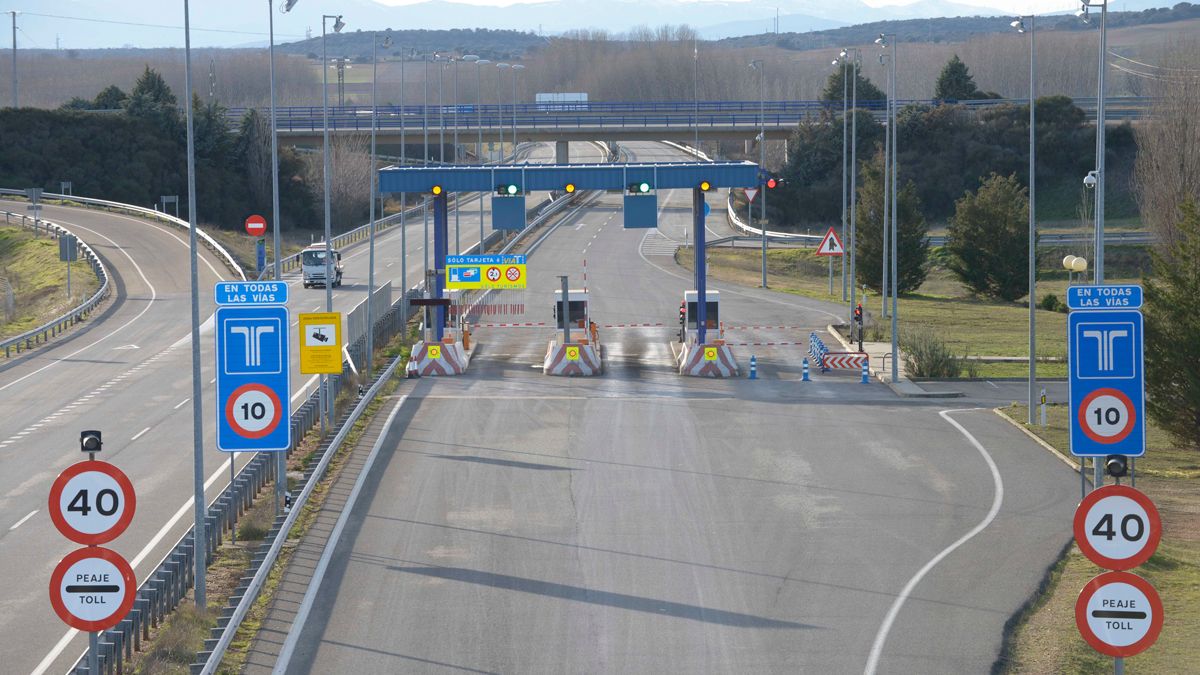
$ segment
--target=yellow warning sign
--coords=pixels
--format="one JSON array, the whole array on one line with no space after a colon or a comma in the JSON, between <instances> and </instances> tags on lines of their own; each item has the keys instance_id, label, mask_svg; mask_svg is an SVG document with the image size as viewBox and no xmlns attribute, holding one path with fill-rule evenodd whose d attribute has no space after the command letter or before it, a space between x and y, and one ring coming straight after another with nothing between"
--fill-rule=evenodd
<instances>
[{"instance_id":1,"label":"yellow warning sign","mask_svg":"<svg viewBox=\"0 0 1200 675\"><path fill-rule=\"evenodd\" d=\"M304 374L339 374L343 373L342 346L342 314L337 312L330 313L302 313L298 315L300 359L300 372Z\"/></svg>"},{"instance_id":2,"label":"yellow warning sign","mask_svg":"<svg viewBox=\"0 0 1200 675\"><path fill-rule=\"evenodd\" d=\"M429 345L427 349L427 355L429 359L441 359L441 345Z\"/></svg>"},{"instance_id":3,"label":"yellow warning sign","mask_svg":"<svg viewBox=\"0 0 1200 675\"><path fill-rule=\"evenodd\" d=\"M577 346L567 346L565 352L566 350L566 359L570 361L575 361L579 360L579 356L580 348Z\"/></svg>"},{"instance_id":4,"label":"yellow warning sign","mask_svg":"<svg viewBox=\"0 0 1200 675\"><path fill-rule=\"evenodd\" d=\"M709 361L716 361L718 357L718 349L715 347L704 347L704 360Z\"/></svg>"}]
</instances>

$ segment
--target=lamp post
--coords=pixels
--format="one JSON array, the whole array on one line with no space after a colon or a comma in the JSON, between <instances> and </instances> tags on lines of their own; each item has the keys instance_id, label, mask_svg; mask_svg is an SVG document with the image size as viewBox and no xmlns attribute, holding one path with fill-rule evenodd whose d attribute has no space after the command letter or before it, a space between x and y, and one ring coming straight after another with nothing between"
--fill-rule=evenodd
<instances>
[{"instance_id":1,"label":"lamp post","mask_svg":"<svg viewBox=\"0 0 1200 675\"><path fill-rule=\"evenodd\" d=\"M831 65L842 67L843 83L843 130L842 165L841 218L841 237L843 243L849 242L846 237L847 231L848 201L847 188L848 190L847 169L849 108L848 107L849 70L850 64L847 58L847 51L843 49L839 54L839 58L833 60ZM847 301L847 275L846 256L843 254L841 263L842 283L842 302Z\"/></svg>"},{"instance_id":2,"label":"lamp post","mask_svg":"<svg viewBox=\"0 0 1200 675\"><path fill-rule=\"evenodd\" d=\"M185 103L186 125L189 241L190 261L192 393L193 427L193 474L194 504L193 554L194 562L194 595L195 605L202 613L207 606L205 594L206 547L205 524L206 507L203 462L202 382L201 378L199 297L198 280L198 255L195 176L195 141L192 98L192 83L190 63L190 16L188 0L184 0L185 50ZM97 653L98 645L92 643L89 653Z\"/></svg>"},{"instance_id":3,"label":"lamp post","mask_svg":"<svg viewBox=\"0 0 1200 675\"><path fill-rule=\"evenodd\" d=\"M482 104L483 98L481 84L481 65L491 64L489 60L480 58L476 55L465 55L463 60L476 64L477 82L475 101L477 115L477 139L476 156L478 164L484 164L482 157ZM479 254L484 254L484 200L482 192L479 197Z\"/></svg>"},{"instance_id":4,"label":"lamp post","mask_svg":"<svg viewBox=\"0 0 1200 675\"><path fill-rule=\"evenodd\" d=\"M459 130L458 91L458 66L460 59L452 59L454 65L453 82L453 142L452 163L457 164L459 156L459 140L458 136ZM458 198L456 193L455 200L455 254L461 254L460 235L460 212Z\"/></svg>"},{"instance_id":5,"label":"lamp post","mask_svg":"<svg viewBox=\"0 0 1200 675\"><path fill-rule=\"evenodd\" d=\"M331 176L332 170L331 161L328 116L328 68L323 66L323 103L322 107L323 119L323 131L324 225L326 312L332 312L332 289L333 275L331 233ZM326 435L326 419L329 415L329 397L326 391L327 376L321 376L319 387L319 405L321 409L321 437ZM340 33L345 26L341 15L322 15L322 63L327 65L326 46L326 26L329 19L334 19L333 29L335 33Z\"/></svg>"},{"instance_id":6,"label":"lamp post","mask_svg":"<svg viewBox=\"0 0 1200 675\"><path fill-rule=\"evenodd\" d=\"M1107 0L1092 1L1084 0L1077 15L1086 22L1090 24L1089 8L1099 7L1101 11L1097 102L1095 191L1095 244L1093 280L1095 284L1102 284L1104 279L1104 223L1105 201L1105 99L1106 95L1105 80L1107 61L1107 36L1106 31L1107 9Z\"/></svg>"},{"instance_id":7,"label":"lamp post","mask_svg":"<svg viewBox=\"0 0 1200 675\"><path fill-rule=\"evenodd\" d=\"M272 203L274 278L277 282L282 280L281 259L280 207L279 184L278 133L277 125L275 69L274 53L272 0L267 0L269 23L269 55L270 89L272 179ZM286 453L280 452L277 456L275 491L275 514L279 514L285 502L286 480ZM287 14L299 0L286 0L279 10Z\"/></svg>"},{"instance_id":8,"label":"lamp post","mask_svg":"<svg viewBox=\"0 0 1200 675\"><path fill-rule=\"evenodd\" d=\"M423 54L423 104L422 108L423 130L423 166L428 166L430 158L429 153L429 54ZM422 246L423 258L423 273L422 280L423 288L428 292L429 264L428 197L423 195L422 200L423 234Z\"/></svg>"},{"instance_id":9,"label":"lamp post","mask_svg":"<svg viewBox=\"0 0 1200 675\"><path fill-rule=\"evenodd\" d=\"M694 135L694 146L698 153L700 151L699 142L699 103L698 86L699 78L698 55L698 36L694 40L694 115L693 119ZM697 154L696 161L701 161Z\"/></svg>"},{"instance_id":10,"label":"lamp post","mask_svg":"<svg viewBox=\"0 0 1200 675\"><path fill-rule=\"evenodd\" d=\"M366 334L366 370L368 383L373 372L373 328L374 324L372 294L374 290L376 214L377 189L376 162L377 100L377 68L378 32L373 32L372 37L373 44L372 59L371 127L370 171L369 256L368 283L366 302L367 329ZM391 46L392 42L390 35L384 37L383 45L385 49Z\"/></svg>"},{"instance_id":11,"label":"lamp post","mask_svg":"<svg viewBox=\"0 0 1200 675\"><path fill-rule=\"evenodd\" d=\"M876 42L883 47L891 47L889 63L889 88L888 103L890 118L888 125L891 132L890 154L891 170L890 174L891 208L891 230L890 234L891 260L891 288L892 298L891 315L892 365L891 380L894 384L898 379L898 239L897 147L898 143L897 114L898 108L896 100L898 86L896 81L897 49L895 34L881 34ZM885 184L885 194L889 188Z\"/></svg>"},{"instance_id":12,"label":"lamp post","mask_svg":"<svg viewBox=\"0 0 1200 675\"><path fill-rule=\"evenodd\" d=\"M15 110L18 106L18 88L17 65L17 29L16 18L19 12L16 10L10 10L12 25L12 60L11 64L12 76L12 106Z\"/></svg>"},{"instance_id":13,"label":"lamp post","mask_svg":"<svg viewBox=\"0 0 1200 675\"><path fill-rule=\"evenodd\" d=\"M401 267L401 284L402 302L407 306L408 297L407 272L406 212L407 208L407 200L406 193L402 192L400 203ZM407 124L407 111L405 105L405 95L406 83L405 72L409 54L403 54L401 61L401 80L399 100L400 104L401 162L402 167L407 165L406 130Z\"/></svg>"},{"instance_id":14,"label":"lamp post","mask_svg":"<svg viewBox=\"0 0 1200 675\"><path fill-rule=\"evenodd\" d=\"M503 118L503 108L501 96L501 75L500 71L511 67L510 64L501 62L496 64L497 68L496 93L498 119L497 120L497 125L499 133L499 145L500 159L503 160L504 156L504 147L503 133L504 129Z\"/></svg>"},{"instance_id":15,"label":"lamp post","mask_svg":"<svg viewBox=\"0 0 1200 675\"><path fill-rule=\"evenodd\" d=\"M853 326L853 311L857 304L856 267L856 222L857 188L857 90L858 69L861 65L861 51L856 48L847 48L840 51L839 58L847 61L852 72L851 97L851 104L850 108L853 119L851 121L850 150L849 235L849 240L843 240L850 257L849 274L850 307L849 320Z\"/></svg>"},{"instance_id":16,"label":"lamp post","mask_svg":"<svg viewBox=\"0 0 1200 675\"><path fill-rule=\"evenodd\" d=\"M762 254L761 259L761 285L764 289L768 287L767 278L767 245L765 204L766 200L766 191L761 180L762 173L765 169L765 71L762 59L755 59L749 65L750 69L758 71L759 76L760 110L760 132L758 140L760 152L759 173L760 177L759 194L761 198L760 225L761 229L760 234Z\"/></svg>"},{"instance_id":17,"label":"lamp post","mask_svg":"<svg viewBox=\"0 0 1200 675\"><path fill-rule=\"evenodd\" d=\"M512 73L511 77L512 93L512 133L511 135L514 154L514 161L517 143L516 128L517 105L516 84L517 71L525 70L525 66L520 64L512 64L511 69Z\"/></svg>"},{"instance_id":18,"label":"lamp post","mask_svg":"<svg viewBox=\"0 0 1200 675\"><path fill-rule=\"evenodd\" d=\"M1036 199L1035 184L1036 170L1035 165L1036 149L1035 145L1036 135L1035 123L1036 93L1035 82L1036 68L1035 19L1033 15L1017 17L1010 25L1021 33L1028 31L1030 52L1029 103L1029 169L1028 186L1029 194L1028 239L1029 252L1028 269L1029 305L1029 334L1028 392L1028 424L1033 425L1035 421L1036 355L1035 325L1036 321ZM1027 17L1029 21L1027 28L1024 22Z\"/></svg>"}]
</instances>

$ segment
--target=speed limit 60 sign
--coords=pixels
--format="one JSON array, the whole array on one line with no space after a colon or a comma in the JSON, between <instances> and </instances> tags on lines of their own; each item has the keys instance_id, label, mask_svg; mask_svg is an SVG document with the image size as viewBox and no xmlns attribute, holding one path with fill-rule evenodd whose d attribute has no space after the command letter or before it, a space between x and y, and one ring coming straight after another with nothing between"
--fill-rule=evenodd
<instances>
[{"instance_id":1,"label":"speed limit 60 sign","mask_svg":"<svg viewBox=\"0 0 1200 675\"><path fill-rule=\"evenodd\" d=\"M114 465L96 460L88 460L71 465L58 476L52 485L48 502L48 509L52 522L63 535L74 542L87 545L104 544L117 538L131 523L136 507L136 500L132 484L126 475Z\"/></svg>"},{"instance_id":2,"label":"speed limit 60 sign","mask_svg":"<svg viewBox=\"0 0 1200 675\"><path fill-rule=\"evenodd\" d=\"M1137 457L1145 454L1144 376L1143 361L1143 320L1141 312L1133 309L1115 310L1098 309L1071 312L1068 319L1069 380L1071 415L1070 449L1073 455L1098 457L1114 454Z\"/></svg>"},{"instance_id":3,"label":"speed limit 60 sign","mask_svg":"<svg viewBox=\"0 0 1200 675\"><path fill-rule=\"evenodd\" d=\"M1076 542L1086 557L1101 567L1118 571L1131 569L1147 561L1155 551L1161 538L1161 521L1154 503L1143 493L1126 485L1107 485L1090 492L1077 507L1073 525Z\"/></svg>"}]
</instances>

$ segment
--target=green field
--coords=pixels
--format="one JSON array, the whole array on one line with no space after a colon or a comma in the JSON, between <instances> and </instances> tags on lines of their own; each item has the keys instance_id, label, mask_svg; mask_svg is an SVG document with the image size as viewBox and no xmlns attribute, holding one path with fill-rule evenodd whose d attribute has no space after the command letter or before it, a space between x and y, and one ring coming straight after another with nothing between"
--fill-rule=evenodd
<instances>
[{"instance_id":1,"label":"green field","mask_svg":"<svg viewBox=\"0 0 1200 675\"><path fill-rule=\"evenodd\" d=\"M95 293L100 284L86 261L71 262L71 298L66 293L67 263L60 262L58 242L45 234L36 238L31 230L15 227L0 227L0 278L7 281L0 281L0 337L14 336L35 328L65 313ZM8 290L12 290L12 315L8 316Z\"/></svg>"}]
</instances>

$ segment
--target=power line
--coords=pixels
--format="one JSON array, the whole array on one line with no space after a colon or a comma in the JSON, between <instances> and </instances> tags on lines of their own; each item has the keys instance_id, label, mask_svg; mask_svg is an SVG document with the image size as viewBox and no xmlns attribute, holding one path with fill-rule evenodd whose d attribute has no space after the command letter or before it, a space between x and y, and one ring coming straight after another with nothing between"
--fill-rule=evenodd
<instances>
[{"instance_id":1,"label":"power line","mask_svg":"<svg viewBox=\"0 0 1200 675\"><path fill-rule=\"evenodd\" d=\"M39 17L118 25L141 27L175 29L182 30L183 26L111 20L27 12L21 12L25 16L35 16ZM207 32L225 34L247 35L251 36L266 37L268 33L222 29L213 29L201 28L192 26L190 30L194 32ZM277 36L285 37L300 38L305 36L276 33Z\"/></svg>"},{"instance_id":2,"label":"power line","mask_svg":"<svg viewBox=\"0 0 1200 675\"><path fill-rule=\"evenodd\" d=\"M1190 73L1200 73L1200 69L1192 68L1177 68L1151 64L1141 62L1117 53L1109 49L1109 54L1113 56L1140 66L1145 67L1171 71Z\"/></svg>"}]
</instances>

